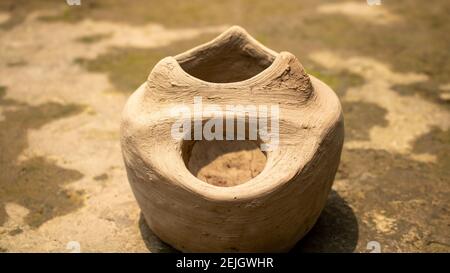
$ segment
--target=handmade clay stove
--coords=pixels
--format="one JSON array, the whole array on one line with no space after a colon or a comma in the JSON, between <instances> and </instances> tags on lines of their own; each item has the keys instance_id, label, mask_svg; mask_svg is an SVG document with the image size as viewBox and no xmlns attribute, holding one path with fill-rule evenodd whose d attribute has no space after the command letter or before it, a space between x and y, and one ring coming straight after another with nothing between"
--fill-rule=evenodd
<instances>
[{"instance_id":1,"label":"handmade clay stove","mask_svg":"<svg viewBox=\"0 0 450 273\"><path fill-rule=\"evenodd\" d=\"M176 249L187 252L275 252L288 251L312 228L324 207L338 167L344 136L343 118L340 103L334 92L323 82L306 73L297 58L288 52L274 52L259 43L240 27L232 27L215 39L179 55L162 59L152 70L147 80L131 95L124 109L121 130L121 142L124 160L130 184L146 221L155 234ZM220 185L203 181L194 176L188 169L193 148L200 141L173 138L172 127L180 118L173 116L173 108L192 109L195 98L202 98L203 105L279 105L278 142L264 153L265 163L260 173L244 183L239 183ZM203 127L210 118L204 116L198 117L194 110L184 117L188 124L200 118ZM264 145L268 141L258 137L255 143ZM241 117L250 126L249 116L243 113Z\"/></svg>"}]
</instances>

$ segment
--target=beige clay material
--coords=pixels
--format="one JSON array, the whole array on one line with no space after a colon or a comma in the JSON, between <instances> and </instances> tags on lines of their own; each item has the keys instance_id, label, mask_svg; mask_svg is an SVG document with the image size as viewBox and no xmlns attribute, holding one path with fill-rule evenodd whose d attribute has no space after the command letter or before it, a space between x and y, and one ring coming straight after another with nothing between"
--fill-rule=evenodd
<instances>
[{"instance_id":1,"label":"beige clay material","mask_svg":"<svg viewBox=\"0 0 450 273\"><path fill-rule=\"evenodd\" d=\"M261 151L257 142L249 140L230 140L226 141L220 140L204 140L195 142L189 155L189 160L187 160L187 168L198 178L210 184L214 185L227 187L234 186L244 183L255 177L264 169L267 159L265 153Z\"/></svg>"},{"instance_id":2,"label":"beige clay material","mask_svg":"<svg viewBox=\"0 0 450 273\"><path fill-rule=\"evenodd\" d=\"M343 143L344 133L342 110L337 96L327 85L305 72L299 61L289 52L273 52L255 40L240 27L232 27L212 41L176 56L164 58L152 70L147 80L131 95L124 109L121 130L121 140L123 156L131 187L148 225L163 241L184 252L277 252L288 251L312 228L324 207L338 167ZM279 146L265 153L265 159L259 158L257 162L263 166L244 181L223 185L202 180L200 168L195 166L195 141L174 140L171 135L171 127L177 118L172 116L169 110L182 105L191 107L195 96L202 96L203 104L230 105L279 105Z\"/></svg>"}]
</instances>

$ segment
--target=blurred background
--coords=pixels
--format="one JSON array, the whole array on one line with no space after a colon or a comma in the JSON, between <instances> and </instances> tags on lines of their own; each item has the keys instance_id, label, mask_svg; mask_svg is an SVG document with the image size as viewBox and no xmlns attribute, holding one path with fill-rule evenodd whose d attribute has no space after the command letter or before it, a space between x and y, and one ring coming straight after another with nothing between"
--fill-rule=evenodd
<instances>
[{"instance_id":1,"label":"blurred background","mask_svg":"<svg viewBox=\"0 0 450 273\"><path fill-rule=\"evenodd\" d=\"M330 85L339 96L344 109L346 138L340 166L328 203L315 227L293 250L300 252L450 252L450 44L450 1L389 0L312 1L237 0L107 1L80 0L80 5L67 5L78 0L30 1L0 0L0 252L67 252L76 241L83 252L167 252L173 250L156 238L143 221L128 184L122 161L119 142L120 113L127 98L146 78L153 66L163 57L177 54L211 39L231 25L240 25L263 44L277 51L289 51L297 56L307 71Z\"/></svg>"}]
</instances>

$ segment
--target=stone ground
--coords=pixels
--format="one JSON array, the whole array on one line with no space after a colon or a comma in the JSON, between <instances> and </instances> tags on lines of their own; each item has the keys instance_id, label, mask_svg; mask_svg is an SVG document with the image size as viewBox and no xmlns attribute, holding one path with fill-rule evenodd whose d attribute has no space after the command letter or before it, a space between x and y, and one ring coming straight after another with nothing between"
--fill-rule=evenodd
<instances>
[{"instance_id":1,"label":"stone ground","mask_svg":"<svg viewBox=\"0 0 450 273\"><path fill-rule=\"evenodd\" d=\"M178 0L168 1L82 1L81 7L67 6L63 0L45 1L24 1L2 0L0 8L0 252L68 252L80 246L82 252L166 252L174 250L157 239L143 221L127 181L122 161L118 136L120 113L126 99L137 86L144 81L152 66L162 57L174 55L210 39L230 25L239 24L270 48L294 52L309 72L329 84L338 94L343 105L346 125L346 138L340 167L327 205L315 227L293 250L301 252L368 252L379 244L381 252L449 252L450 247L450 49L448 15L450 11L450 1L430 2L415 0L384 1L381 6L368 6L364 0L342 1L237 1Z\"/></svg>"}]
</instances>

